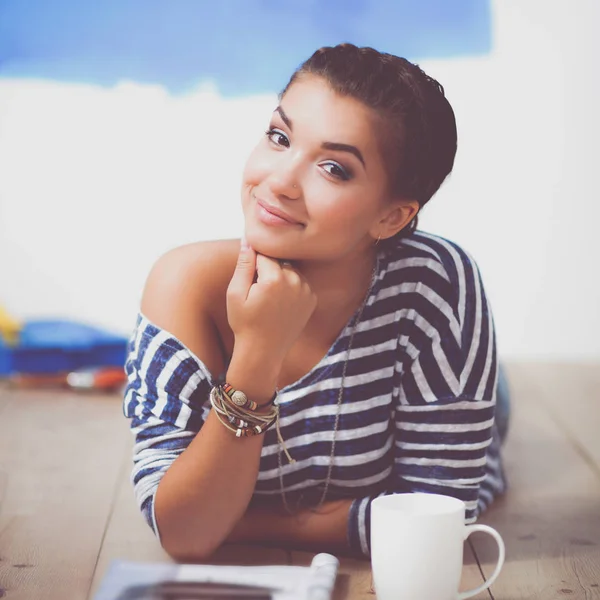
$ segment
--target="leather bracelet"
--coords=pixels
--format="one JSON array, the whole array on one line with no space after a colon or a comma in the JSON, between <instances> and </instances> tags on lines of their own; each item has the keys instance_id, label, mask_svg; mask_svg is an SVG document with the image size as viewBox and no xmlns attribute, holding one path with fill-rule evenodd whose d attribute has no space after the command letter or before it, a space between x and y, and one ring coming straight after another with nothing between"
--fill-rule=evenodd
<instances>
[{"instance_id":1,"label":"leather bracelet","mask_svg":"<svg viewBox=\"0 0 600 600\"><path fill-rule=\"evenodd\" d=\"M265 433L267 429L274 425L278 418L275 418L268 423L261 425L249 426L249 424L245 422L233 423L237 426L236 429L236 437L251 437Z\"/></svg>"},{"instance_id":2,"label":"leather bracelet","mask_svg":"<svg viewBox=\"0 0 600 600\"><path fill-rule=\"evenodd\" d=\"M224 385L217 384L210 392L210 402L216 416L223 426L234 433L238 437L248 437L261 434L274 425L276 425L277 437L290 463L296 462L290 455L281 434L279 423L279 408L277 404L266 413L262 413L245 409L232 401L229 395L224 391ZM269 404L273 404L277 396L277 391ZM228 388L232 394L236 391L228 384Z\"/></svg>"},{"instance_id":3,"label":"leather bracelet","mask_svg":"<svg viewBox=\"0 0 600 600\"><path fill-rule=\"evenodd\" d=\"M275 407L271 409L265 414L248 410L237 405L232 402L223 390L222 386L218 385L212 388L210 395L210 402L218 417L222 424L236 434L236 437L245 437L259 435L263 433L278 421L279 409Z\"/></svg>"},{"instance_id":4,"label":"leather bracelet","mask_svg":"<svg viewBox=\"0 0 600 600\"><path fill-rule=\"evenodd\" d=\"M277 397L277 391L273 396L269 402L260 405L248 398L245 393L234 388L229 383L225 382L220 387L233 404L239 407L253 411L272 405L273 405Z\"/></svg>"}]
</instances>

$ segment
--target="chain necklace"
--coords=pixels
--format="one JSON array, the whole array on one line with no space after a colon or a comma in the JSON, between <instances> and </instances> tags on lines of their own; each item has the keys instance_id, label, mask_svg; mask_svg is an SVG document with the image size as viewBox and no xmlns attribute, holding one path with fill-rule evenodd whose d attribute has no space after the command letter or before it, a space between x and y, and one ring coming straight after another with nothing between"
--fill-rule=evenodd
<instances>
[{"instance_id":1,"label":"chain necklace","mask_svg":"<svg viewBox=\"0 0 600 600\"><path fill-rule=\"evenodd\" d=\"M326 498L331 480L334 461L336 440L338 430L341 411L341 407L344 393L344 386L347 367L357 325L359 323L375 282L379 264L379 255L377 254L374 268L371 277L371 282L365 297L354 320L343 366L340 387L337 400L337 407L334 425L328 469L323 492L318 504L311 509L315 511L323 504ZM290 514L294 514L288 505L284 488L282 462L281 456L282 448L280 440L278 443L278 470L280 486L280 491L284 508ZM297 507L302 499L302 494L297 504Z\"/></svg>"}]
</instances>

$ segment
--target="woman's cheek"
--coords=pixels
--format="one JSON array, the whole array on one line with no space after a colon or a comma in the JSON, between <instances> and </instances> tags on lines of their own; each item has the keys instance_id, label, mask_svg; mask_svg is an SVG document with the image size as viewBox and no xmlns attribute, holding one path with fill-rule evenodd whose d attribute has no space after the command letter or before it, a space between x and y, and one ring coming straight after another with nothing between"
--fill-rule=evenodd
<instances>
[{"instance_id":1,"label":"woman's cheek","mask_svg":"<svg viewBox=\"0 0 600 600\"><path fill-rule=\"evenodd\" d=\"M326 224L328 229L341 229L345 227L350 227L354 229L367 218L364 209L364 204L352 194L337 192L327 187L320 190L316 190L312 196L313 200L309 209L312 215L317 216Z\"/></svg>"},{"instance_id":2,"label":"woman's cheek","mask_svg":"<svg viewBox=\"0 0 600 600\"><path fill-rule=\"evenodd\" d=\"M260 172L259 163L258 159L257 161L256 151L253 151L248 158L244 167L242 175L243 183L246 185L256 185L256 184L260 177L259 172Z\"/></svg>"}]
</instances>

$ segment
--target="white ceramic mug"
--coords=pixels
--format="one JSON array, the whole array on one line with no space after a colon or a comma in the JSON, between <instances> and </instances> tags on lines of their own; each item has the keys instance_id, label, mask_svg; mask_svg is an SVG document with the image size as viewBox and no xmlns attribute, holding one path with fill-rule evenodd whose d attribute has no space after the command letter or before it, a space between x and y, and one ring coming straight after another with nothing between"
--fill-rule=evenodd
<instances>
[{"instance_id":1,"label":"white ceramic mug","mask_svg":"<svg viewBox=\"0 0 600 600\"><path fill-rule=\"evenodd\" d=\"M371 507L371 557L374 585L378 600L453 600L469 598L488 588L496 579L504 563L505 547L500 534L494 529L485 525L465 525L465 503L450 496L422 493L384 495L373 500ZM475 531L486 532L493 536L498 545L499 555L496 568L491 577L476 589L465 592L458 592L463 564L463 544L467 537Z\"/></svg>"}]
</instances>

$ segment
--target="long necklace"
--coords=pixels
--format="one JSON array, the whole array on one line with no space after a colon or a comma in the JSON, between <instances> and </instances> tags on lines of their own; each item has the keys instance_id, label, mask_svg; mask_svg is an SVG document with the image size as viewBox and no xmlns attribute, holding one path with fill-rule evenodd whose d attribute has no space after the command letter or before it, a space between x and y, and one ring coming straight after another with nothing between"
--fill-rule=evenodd
<instances>
[{"instance_id":1,"label":"long necklace","mask_svg":"<svg viewBox=\"0 0 600 600\"><path fill-rule=\"evenodd\" d=\"M352 347L357 325L359 323L375 282L379 264L379 257L377 254L375 265L371 277L371 281L369 288L357 314L353 322L349 341L343 366L340 387L337 400L337 406L330 453L328 469L323 492L318 504L312 508L313 511L317 510L324 502L326 498L331 480L334 462L336 439L339 425L346 373L348 363ZM283 482L283 475L281 454L282 450L281 442L278 442L278 470L282 502L285 509L289 514L294 514L288 505Z\"/></svg>"}]
</instances>

